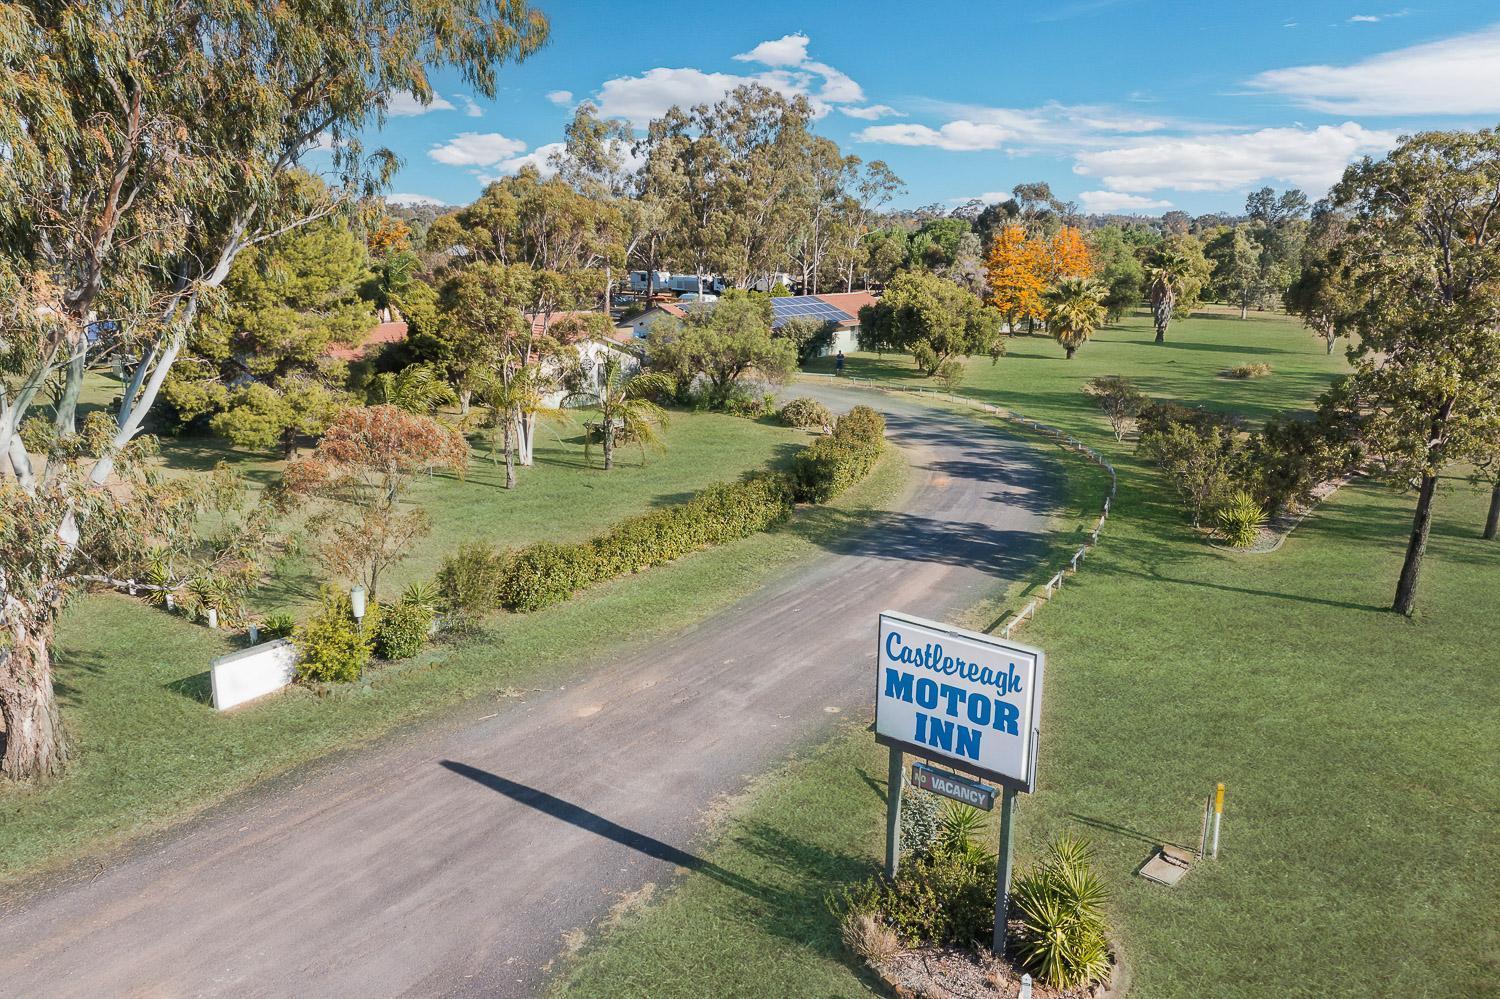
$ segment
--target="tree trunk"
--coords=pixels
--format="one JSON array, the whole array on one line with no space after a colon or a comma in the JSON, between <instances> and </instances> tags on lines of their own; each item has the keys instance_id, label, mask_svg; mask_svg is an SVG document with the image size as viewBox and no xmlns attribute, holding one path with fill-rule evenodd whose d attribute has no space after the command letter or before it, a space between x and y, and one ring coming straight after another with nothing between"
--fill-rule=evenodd
<instances>
[{"instance_id":1,"label":"tree trunk","mask_svg":"<svg viewBox=\"0 0 1500 999\"><path fill-rule=\"evenodd\" d=\"M86 368L86 348L81 348L73 356L66 371L64 389L56 411L54 425L59 436L75 434L76 430L76 409Z\"/></svg>"},{"instance_id":2,"label":"tree trunk","mask_svg":"<svg viewBox=\"0 0 1500 999\"><path fill-rule=\"evenodd\" d=\"M458 394L460 408L459 413L460 417L469 415L473 392L471 389L462 389Z\"/></svg>"},{"instance_id":3,"label":"tree trunk","mask_svg":"<svg viewBox=\"0 0 1500 999\"><path fill-rule=\"evenodd\" d=\"M1065 350L1066 354L1065 355L1066 359L1073 359L1076 351L1076 347L1066 347Z\"/></svg>"},{"instance_id":4,"label":"tree trunk","mask_svg":"<svg viewBox=\"0 0 1500 999\"><path fill-rule=\"evenodd\" d=\"M1242 298L1240 309L1241 307L1240 319L1245 321L1248 317L1248 301Z\"/></svg>"},{"instance_id":5,"label":"tree trunk","mask_svg":"<svg viewBox=\"0 0 1500 999\"><path fill-rule=\"evenodd\" d=\"M516 487L516 477L512 438L513 421L507 420L505 425L503 446L506 469L506 479L505 488L512 489Z\"/></svg>"},{"instance_id":6,"label":"tree trunk","mask_svg":"<svg viewBox=\"0 0 1500 999\"><path fill-rule=\"evenodd\" d=\"M1325 337L1326 341L1327 353L1329 355L1333 354L1336 338L1336 336L1329 335Z\"/></svg>"},{"instance_id":7,"label":"tree trunk","mask_svg":"<svg viewBox=\"0 0 1500 999\"><path fill-rule=\"evenodd\" d=\"M1500 532L1500 481L1496 481L1492 489L1491 499L1485 528L1482 536L1486 540L1495 540Z\"/></svg>"},{"instance_id":8,"label":"tree trunk","mask_svg":"<svg viewBox=\"0 0 1500 999\"><path fill-rule=\"evenodd\" d=\"M613 466L614 444L614 428L612 419L606 419L602 427L604 466L605 471L611 470Z\"/></svg>"},{"instance_id":9,"label":"tree trunk","mask_svg":"<svg viewBox=\"0 0 1500 999\"><path fill-rule=\"evenodd\" d=\"M1408 617L1413 613L1418 580L1432 521L1432 506L1438 480L1436 475L1428 474L1423 476L1419 491L1413 526L1392 609Z\"/></svg>"},{"instance_id":10,"label":"tree trunk","mask_svg":"<svg viewBox=\"0 0 1500 999\"><path fill-rule=\"evenodd\" d=\"M3 753L0 757L0 774L17 781L31 781L55 776L61 772L66 756L60 719L53 689L50 653L52 622L48 619L39 621L18 602L13 600L4 626L11 644L0 653L0 718L4 724L4 733L0 737Z\"/></svg>"}]
</instances>

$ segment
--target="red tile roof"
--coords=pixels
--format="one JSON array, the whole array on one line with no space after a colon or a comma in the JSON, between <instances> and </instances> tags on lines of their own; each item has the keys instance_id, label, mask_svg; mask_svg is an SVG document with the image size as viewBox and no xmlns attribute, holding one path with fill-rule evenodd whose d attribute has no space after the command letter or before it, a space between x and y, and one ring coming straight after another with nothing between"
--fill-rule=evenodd
<instances>
[{"instance_id":1,"label":"red tile roof","mask_svg":"<svg viewBox=\"0 0 1500 999\"><path fill-rule=\"evenodd\" d=\"M408 325L404 322L380 323L368 332L362 342L357 346L336 345L327 350L326 355L335 359L352 362L363 358L367 352L382 345L404 341L408 332Z\"/></svg>"},{"instance_id":2,"label":"red tile roof","mask_svg":"<svg viewBox=\"0 0 1500 999\"><path fill-rule=\"evenodd\" d=\"M877 297L869 291L855 291L857 292L822 294L815 296L820 300L850 315L857 324L859 309L864 306L876 304Z\"/></svg>"}]
</instances>

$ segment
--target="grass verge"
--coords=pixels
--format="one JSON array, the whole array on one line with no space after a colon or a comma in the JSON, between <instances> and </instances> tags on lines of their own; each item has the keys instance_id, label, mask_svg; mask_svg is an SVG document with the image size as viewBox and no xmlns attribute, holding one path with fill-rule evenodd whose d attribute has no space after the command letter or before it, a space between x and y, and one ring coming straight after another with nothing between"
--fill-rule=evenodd
<instances>
[{"instance_id":1,"label":"grass verge","mask_svg":"<svg viewBox=\"0 0 1500 999\"><path fill-rule=\"evenodd\" d=\"M63 619L57 651L57 686L75 757L65 778L41 790L0 789L0 883L111 849L127 839L162 828L254 784L329 752L370 742L397 727L471 699L504 703L518 690L554 683L584 663L608 664L660 636L704 619L812 556L902 499L909 469L899 451L892 448L870 476L827 507L807 510L782 527L642 573L600 585L557 607L527 615L499 615L481 634L460 646L439 645L361 685L322 699L298 688L238 711L220 715L207 703L207 663L228 649L224 637L111 593L80 600Z\"/></svg>"},{"instance_id":2,"label":"grass verge","mask_svg":"<svg viewBox=\"0 0 1500 999\"><path fill-rule=\"evenodd\" d=\"M1271 555L1218 552L1193 536L1155 471L1114 439L1078 387L1095 374L1130 374L1155 394L1244 412L1250 420L1306 406L1343 365L1286 319L1201 319L1172 325L1183 347L1156 348L1143 317L1086 345L1072 363L1048 340L1018 340L998 366L972 361L968 392L1066 429L1109 456L1121 473L1120 492L1100 549L1019 638L1048 650L1049 666L1037 792L1018 806L1018 859L1024 866L1055 835L1068 830L1092 839L1115 897L1111 907L1133 969L1133 995L1160 997L1478 995L1493 987L1500 908L1500 858L1492 828L1500 744L1493 721L1500 698L1500 547L1477 538L1488 496L1454 478L1441 498L1415 619L1387 612L1410 523L1410 499L1364 481L1340 492ZM765 888L751 896L690 874L665 901L624 922L568 969L556 990L584 995L788 994L862 995L873 987L838 946L836 922L823 905L828 891L876 872L881 849L884 754L861 728L762 782L704 858ZM1157 842L1196 845L1202 798L1220 779L1229 785L1221 860L1201 866L1170 892L1132 876ZM1273 362L1276 374L1247 383L1216 379L1226 362ZM903 359L870 359L892 378L915 377ZM1075 504L1093 504L1097 486L1074 475Z\"/></svg>"}]
</instances>

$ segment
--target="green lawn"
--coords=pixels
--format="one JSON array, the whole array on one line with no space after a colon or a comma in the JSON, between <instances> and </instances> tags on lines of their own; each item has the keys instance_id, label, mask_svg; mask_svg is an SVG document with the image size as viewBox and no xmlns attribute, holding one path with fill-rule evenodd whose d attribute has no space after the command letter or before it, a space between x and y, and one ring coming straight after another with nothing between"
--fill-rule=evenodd
<instances>
[{"instance_id":1,"label":"green lawn","mask_svg":"<svg viewBox=\"0 0 1500 999\"><path fill-rule=\"evenodd\" d=\"M1409 621L1388 612L1411 515L1411 500L1368 482L1341 491L1270 556L1218 552L1193 536L1155 473L1115 439L1077 387L1094 374L1129 374L1155 394L1242 411L1254 419L1305 407L1343 364L1293 322L1257 315L1246 322L1211 317L1173 324L1166 347L1155 346L1143 316L1104 333L1069 363L1049 340L1018 338L998 365L971 361L967 392L1065 428L1111 457L1122 476L1114 517L1087 568L1018 636L1047 650L1049 660L1038 791L1019 804L1018 850L1023 864L1060 831L1086 834L1115 893L1112 909L1134 973L1133 995L1155 997L1475 995L1493 992L1500 916L1500 853L1494 831L1500 695L1500 546L1477 539L1488 496L1455 478L1441 497L1416 617ZM760 887L750 893L692 874L664 902L623 923L569 968L558 989L585 995L687 996L722 981L724 995L861 995L872 987L842 951L823 900L828 890L876 871L883 832L884 752L858 727L815 754L767 779L703 856ZM1169 891L1132 876L1155 842L1197 843L1202 798L1218 780L1229 786L1221 857ZM1260 359L1274 365L1271 378L1243 383L1217 377L1224 367ZM910 379L904 360L854 357L850 371ZM1098 495L1098 479L1081 471L1069 479L1079 505ZM986 625L998 616L988 607L964 623Z\"/></svg>"},{"instance_id":2,"label":"green lawn","mask_svg":"<svg viewBox=\"0 0 1500 999\"><path fill-rule=\"evenodd\" d=\"M0 789L0 883L114 847L127 838L161 828L251 785L328 752L369 742L395 728L469 700L474 710L507 703L517 691L559 681L582 662L592 667L627 655L647 642L710 616L900 501L907 465L893 451L870 477L828 507L805 510L784 527L593 588L564 604L532 615L496 615L479 635L460 645L438 644L408 662L373 670L367 683L321 698L299 689L221 716L208 703L208 663L229 649L229 638L112 593L78 600L61 622L57 650L57 685L74 756L65 778L40 790ZM542 463L513 495L525 526L512 532L477 515L472 529L503 542L534 537L552 517L557 536L579 536L649 505L674 500L707 482L727 478L751 464L750 452L775 460L791 435L730 417L691 417L675 422L669 459L610 473L616 480L549 461ZM490 478L478 472L464 488L498 520L503 490L482 491ZM742 443L734 454L724 451L724 441Z\"/></svg>"},{"instance_id":3,"label":"green lawn","mask_svg":"<svg viewBox=\"0 0 1500 999\"><path fill-rule=\"evenodd\" d=\"M486 434L471 434L470 468L462 480L447 472L416 480L403 502L424 507L432 518L432 534L415 545L411 556L382 576L382 594L398 593L411 581L431 578L443 558L464 541L486 539L501 547L520 547L539 540L576 541L598 534L612 523L655 506L681 502L713 482L733 479L747 471L783 462L809 435L765 421L752 421L720 414L675 412L663 434L666 452L643 455L638 449L621 448L615 468L605 474L597 447L586 464L582 441L583 412L566 422L540 425L532 467L518 469L518 488L506 490L504 463L492 460ZM222 460L230 462L256 488L278 480L285 463L262 454L237 450L215 437L164 439L163 460L169 469L200 472ZM252 597L254 608L263 611L301 608L316 599L324 576L307 543L277 564L271 582Z\"/></svg>"}]
</instances>

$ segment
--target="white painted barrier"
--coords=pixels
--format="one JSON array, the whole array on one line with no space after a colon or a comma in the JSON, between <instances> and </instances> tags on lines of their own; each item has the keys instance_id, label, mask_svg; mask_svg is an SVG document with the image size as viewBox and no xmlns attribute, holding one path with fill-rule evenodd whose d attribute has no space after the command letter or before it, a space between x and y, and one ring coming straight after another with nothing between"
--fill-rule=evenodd
<instances>
[{"instance_id":1,"label":"white painted barrier","mask_svg":"<svg viewBox=\"0 0 1500 999\"><path fill-rule=\"evenodd\" d=\"M229 654L214 661L210 670L213 704L217 710L225 710L283 688L293 683L297 654L292 641L281 639Z\"/></svg>"}]
</instances>

